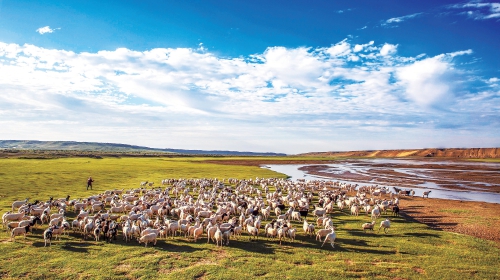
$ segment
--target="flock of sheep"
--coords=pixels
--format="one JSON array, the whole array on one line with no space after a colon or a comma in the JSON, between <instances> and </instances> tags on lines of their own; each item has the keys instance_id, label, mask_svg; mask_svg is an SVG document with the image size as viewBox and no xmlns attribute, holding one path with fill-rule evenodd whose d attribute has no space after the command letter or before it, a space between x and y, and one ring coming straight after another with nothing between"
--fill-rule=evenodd
<instances>
[{"instance_id":1,"label":"flock of sheep","mask_svg":"<svg viewBox=\"0 0 500 280\"><path fill-rule=\"evenodd\" d=\"M271 178L265 179L257 178L248 180L228 179L166 179L161 181L162 187L155 187L153 182L141 182L139 188L128 190L110 190L82 199L70 199L69 195L65 198L30 203L28 199L13 202L12 210L2 215L3 226L10 232L11 241L17 236L26 235L39 224L48 225L43 234L46 246L51 244L53 238L58 239L69 231L81 234L83 239L91 238L97 241L103 239L109 243L116 239L120 230L125 242L136 240L140 243L155 245L158 238L173 238L179 235L196 242L205 237L219 246L228 245L231 238L239 238L245 232L250 239L258 239L260 235L277 240L280 244L284 241L294 242L297 232L292 222L302 222L304 234L321 242L321 248L328 242L334 248L336 233L332 218L328 215L334 213L334 208L350 210L351 215L359 215L362 210L373 220L360 226L364 230L374 230L376 220L390 209L397 216L399 212L399 199L386 188L375 186L360 186L330 181L316 180L311 181L299 180L294 182L290 180ZM387 232L391 225L389 219L383 219L378 229ZM67 216L68 212L74 212L75 217L71 222ZM314 217L315 223L308 223L308 216Z\"/></svg>"}]
</instances>

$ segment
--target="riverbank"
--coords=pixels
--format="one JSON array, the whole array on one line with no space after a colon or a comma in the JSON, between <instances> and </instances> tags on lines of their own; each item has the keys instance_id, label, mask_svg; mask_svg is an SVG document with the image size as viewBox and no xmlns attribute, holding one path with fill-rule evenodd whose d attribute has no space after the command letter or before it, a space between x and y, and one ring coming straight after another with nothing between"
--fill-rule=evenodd
<instances>
[{"instance_id":1,"label":"riverbank","mask_svg":"<svg viewBox=\"0 0 500 280\"><path fill-rule=\"evenodd\" d=\"M493 203L451 200L417 197L400 197L402 216L409 220L413 220L420 223L423 223L434 229L468 235L493 241L500 247L500 227L497 226L500 224L500 204Z\"/></svg>"},{"instance_id":2,"label":"riverbank","mask_svg":"<svg viewBox=\"0 0 500 280\"><path fill-rule=\"evenodd\" d=\"M500 216L500 204L483 202L432 198L433 194L440 191L434 189L429 198L416 197L401 197L401 212L403 217L408 220L426 224L432 229L468 235L483 239L494 241L500 248ZM278 161L268 160L264 161L254 160L222 160L208 162L229 165L264 166L275 164L284 165L302 164L311 165L300 169L306 173L323 177L329 177L333 180L338 179L354 182L358 179L375 184L382 183L381 177L400 186L410 187L417 182L415 178L403 178L406 174L395 174L393 164L388 163L369 166L365 165L365 169L372 173L368 176L364 174L356 174L346 170L332 174L332 170L327 171L328 165L333 163L337 164L343 161L320 161L316 160L304 161ZM445 168L434 160L430 159L432 170L426 170L426 175L431 175L436 178L435 182L445 185L453 185L447 182L469 180L480 178L482 182L487 181L487 185L482 185L484 191L488 192L492 195L496 195L500 188L495 184L500 184L500 176L497 169L485 166L464 171L462 175L455 170L462 170L468 165L466 161L453 161ZM419 166L407 164L401 167L408 170ZM449 186L449 190L459 190L464 189L464 185L456 187ZM481 187L477 183L474 187ZM385 173L380 171L385 169Z\"/></svg>"}]
</instances>

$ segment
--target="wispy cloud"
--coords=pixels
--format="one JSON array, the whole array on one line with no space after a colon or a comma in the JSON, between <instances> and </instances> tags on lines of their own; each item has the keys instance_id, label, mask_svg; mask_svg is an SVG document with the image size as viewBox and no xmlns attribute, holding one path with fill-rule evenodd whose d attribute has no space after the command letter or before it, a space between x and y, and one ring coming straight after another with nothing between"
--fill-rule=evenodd
<instances>
[{"instance_id":1,"label":"wispy cloud","mask_svg":"<svg viewBox=\"0 0 500 280\"><path fill-rule=\"evenodd\" d=\"M35 31L42 35L46 33L52 33L56 30L62 29L61 28L57 28L51 29L50 26L47 26L39 28Z\"/></svg>"},{"instance_id":2,"label":"wispy cloud","mask_svg":"<svg viewBox=\"0 0 500 280\"><path fill-rule=\"evenodd\" d=\"M382 22L381 26L391 26L389 25L400 23L409 19L415 18L422 15L424 13L415 13L413 14L407 15L399 17L391 18Z\"/></svg>"},{"instance_id":3,"label":"wispy cloud","mask_svg":"<svg viewBox=\"0 0 500 280\"><path fill-rule=\"evenodd\" d=\"M339 10L335 11L340 14L347 12L349 12L353 10L354 9L349 8L347 9Z\"/></svg>"},{"instance_id":4,"label":"wispy cloud","mask_svg":"<svg viewBox=\"0 0 500 280\"><path fill-rule=\"evenodd\" d=\"M280 141L296 139L285 152L309 151L304 142L313 141L319 131L327 138L316 147L327 150L329 137L337 138L353 130L360 129L352 137L380 131L392 135L406 129L426 129L437 122L444 128L447 124L468 123L471 115L478 113L495 116L500 109L485 104L499 104L500 94L488 85L489 91L477 93L465 82L475 79L453 62L456 57L470 55L472 51L466 50L429 57L425 56L406 57L397 55L397 44L368 42L364 44L353 44L347 39L327 47L311 48L269 47L265 52L238 58L221 57L203 48L159 48L146 51L136 51L124 48L93 53L47 49L35 46L0 43L0 89L0 123L11 139L33 139L28 135L44 135L60 139L75 139L76 135L85 134L87 140L123 142L119 139L136 139L142 135L156 135L140 142L146 144L154 138L163 139L162 147L179 147L178 139L182 139L183 148L202 148L198 140L204 138L205 149L239 149L235 143L244 143L248 149L263 151L284 151ZM224 135L224 141L215 135Z\"/></svg>"},{"instance_id":5,"label":"wispy cloud","mask_svg":"<svg viewBox=\"0 0 500 280\"><path fill-rule=\"evenodd\" d=\"M500 18L500 3L488 3L472 2L462 4L458 4L449 6L449 8L467 10L461 13L466 15L470 18L477 20L484 20L491 19Z\"/></svg>"}]
</instances>

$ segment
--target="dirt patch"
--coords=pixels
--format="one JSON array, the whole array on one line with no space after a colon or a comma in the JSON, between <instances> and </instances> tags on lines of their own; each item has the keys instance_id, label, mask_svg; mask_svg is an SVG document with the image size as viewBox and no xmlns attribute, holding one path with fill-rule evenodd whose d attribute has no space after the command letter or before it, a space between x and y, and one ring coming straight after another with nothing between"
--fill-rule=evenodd
<instances>
[{"instance_id":1,"label":"dirt patch","mask_svg":"<svg viewBox=\"0 0 500 280\"><path fill-rule=\"evenodd\" d=\"M417 267L413 267L412 269L418 273L421 274L425 274L425 270L421 268Z\"/></svg>"},{"instance_id":2,"label":"dirt patch","mask_svg":"<svg viewBox=\"0 0 500 280\"><path fill-rule=\"evenodd\" d=\"M480 238L494 241L500 246L500 218L497 213L500 213L500 204L491 203L436 199L426 199L419 197L401 197L401 215L425 224L435 229L464 234Z\"/></svg>"}]
</instances>

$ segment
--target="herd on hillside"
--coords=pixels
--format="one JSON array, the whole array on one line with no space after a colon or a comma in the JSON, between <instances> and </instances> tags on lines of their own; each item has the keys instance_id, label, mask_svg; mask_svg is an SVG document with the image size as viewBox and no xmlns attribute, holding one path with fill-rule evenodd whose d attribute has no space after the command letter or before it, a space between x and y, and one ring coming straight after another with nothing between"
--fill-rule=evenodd
<instances>
[{"instance_id":1,"label":"herd on hillside","mask_svg":"<svg viewBox=\"0 0 500 280\"><path fill-rule=\"evenodd\" d=\"M166 179L161 181L162 187L155 187L153 182L141 182L140 187L129 190L110 190L82 199L58 198L30 203L28 199L13 202L11 210L2 215L3 226L10 232L11 241L15 241L15 236L26 235L39 225L49 225L43 233L45 246L51 245L52 239L60 240L60 236L72 231L80 234L84 240L91 239L111 242L117 239L120 230L125 243L135 240L139 243L156 245L157 239L183 236L195 242L203 238L214 243L218 246L228 246L230 239L240 238L242 233L246 233L251 241L263 236L276 240L281 245L283 241L294 242L297 231L292 222L296 221L303 224L302 230L305 235L320 242L322 247L328 242L333 249L336 236L335 227L329 214L333 214L335 206L342 213L345 208L352 215L358 216L362 210L372 221L360 225L363 231L374 230L377 218L389 210L395 215L399 215L399 195L414 195L413 190L401 190L395 187L392 193L387 187L371 186L361 186L330 181L316 180L309 181L301 180L294 181L283 179L269 178L265 179L257 178L248 180L228 179ZM391 225L390 219L383 219L378 229L387 233ZM72 210L75 217L72 221L68 220L66 214ZM314 217L315 223L307 222L308 215ZM353 196L347 195L356 192ZM423 194L428 196L429 192Z\"/></svg>"}]
</instances>

